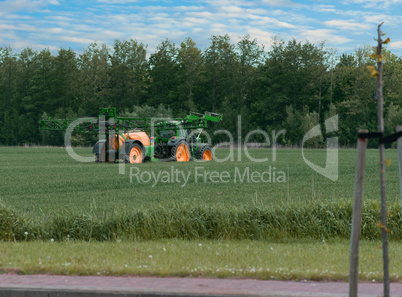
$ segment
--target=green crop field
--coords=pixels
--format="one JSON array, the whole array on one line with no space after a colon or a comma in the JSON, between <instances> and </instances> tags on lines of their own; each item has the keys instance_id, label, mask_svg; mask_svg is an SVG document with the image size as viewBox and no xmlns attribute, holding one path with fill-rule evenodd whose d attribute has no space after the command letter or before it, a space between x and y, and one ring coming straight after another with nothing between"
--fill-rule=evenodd
<instances>
[{"instance_id":1,"label":"green crop field","mask_svg":"<svg viewBox=\"0 0 402 297\"><path fill-rule=\"evenodd\" d=\"M301 149L279 149L275 152L267 149L249 149L247 157L244 150L240 156L238 150L233 150L233 159L222 162L149 162L137 165L129 164L81 163L71 158L63 148L26 148L2 147L0 151L2 178L0 178L2 219L7 221L0 234L3 239L13 238L17 240L50 239L62 240L66 238L108 240L117 237L140 239L177 238L241 239L303 237L311 238L348 237L354 184L355 150L339 150L339 177L337 181L332 181L316 173L304 162ZM365 218L370 222L363 227L363 238L376 238L378 231L375 225L379 220L378 150L369 150L367 156L365 195ZM399 198L398 162L396 150L387 150L387 158L391 159L391 164L387 169L387 190L391 219L390 224L397 226L400 215L398 202ZM326 150L306 150L305 157L319 166L325 166ZM230 157L230 149L217 150L217 159ZM82 156L91 156L91 148L80 148L75 151ZM395 239L402 239L402 232L396 228L393 232ZM259 159L268 158L266 162L253 162L249 156Z\"/></svg>"},{"instance_id":2,"label":"green crop field","mask_svg":"<svg viewBox=\"0 0 402 297\"><path fill-rule=\"evenodd\" d=\"M1 172L0 187L0 234L2 254L0 261L0 272L123 275L155 275L239 277L255 277L269 279L327 279L346 280L348 273L348 248L352 207L356 150L339 150L339 179L332 181L316 173L305 163L300 149L278 149L276 153L268 149L249 149L248 154L244 151L233 150L233 158L222 162L150 162L139 164L80 163L70 157L64 148L46 148L0 147ZM380 221L379 210L378 150L368 150L362 232L361 280L381 280L380 230L376 224ZM391 279L401 280L396 263L400 262L402 233L400 209L397 150L387 150L386 157L392 161L387 168L387 192L391 249ZM304 150L305 157L319 166L325 167L326 150ZM230 149L218 149L216 157L220 160L231 156ZM82 156L91 157L91 148L77 148L76 152ZM259 159L268 158L266 162L253 162L248 156Z\"/></svg>"}]
</instances>

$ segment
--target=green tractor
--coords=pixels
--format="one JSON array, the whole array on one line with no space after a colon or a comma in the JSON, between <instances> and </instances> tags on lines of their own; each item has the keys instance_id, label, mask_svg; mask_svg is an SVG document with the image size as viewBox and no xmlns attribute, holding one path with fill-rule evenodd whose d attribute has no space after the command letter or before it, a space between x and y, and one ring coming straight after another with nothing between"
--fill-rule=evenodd
<instances>
[{"instance_id":1,"label":"green tractor","mask_svg":"<svg viewBox=\"0 0 402 297\"><path fill-rule=\"evenodd\" d=\"M167 122L163 122L156 125L155 124L156 136L151 138L154 144L154 156L158 159L176 161L188 161L194 159L210 161L213 158L212 151L208 144L202 142L200 135L202 132L202 128L192 129L185 129L183 126L183 122L177 121L169 121Z\"/></svg>"},{"instance_id":2,"label":"green tractor","mask_svg":"<svg viewBox=\"0 0 402 297\"><path fill-rule=\"evenodd\" d=\"M80 121L68 120L52 119L40 121L39 126L39 130L67 130L85 133L99 133L102 139L98 141L93 148L96 162L110 162L123 161L129 163L141 163L147 160L156 160L185 162L195 159L209 161L213 159L213 154L209 145L201 141L201 133L207 126L207 121L217 122L222 120L222 115L209 112L205 112L204 114L192 113L184 118L176 119L146 118L126 118L116 117L116 108L100 108L100 114L99 118L91 118Z\"/></svg>"}]
</instances>

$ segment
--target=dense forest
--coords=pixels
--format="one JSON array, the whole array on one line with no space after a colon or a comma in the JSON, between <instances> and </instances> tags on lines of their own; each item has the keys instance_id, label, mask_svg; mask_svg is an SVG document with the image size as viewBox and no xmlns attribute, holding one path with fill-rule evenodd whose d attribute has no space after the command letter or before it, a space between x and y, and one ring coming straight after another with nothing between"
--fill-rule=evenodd
<instances>
[{"instance_id":1,"label":"dense forest","mask_svg":"<svg viewBox=\"0 0 402 297\"><path fill-rule=\"evenodd\" d=\"M371 47L366 46L356 49L353 53L341 54L321 43L299 42L292 40L286 42L276 37L269 51L248 36L243 37L235 44L226 36L211 36L208 48L200 49L190 37L177 46L169 40L164 40L152 54L147 55L147 46L135 40L123 41L116 40L112 47L95 43L91 44L79 54L70 49L60 48L55 56L47 48L39 52L27 48L16 54L10 47L0 48L0 145L40 144L47 145L63 145L61 134L38 131L38 120L50 118L73 118L87 116L98 116L98 107L116 107L119 115L142 116L169 115L178 117L186 115L190 111L223 113L223 122L216 124L213 129L228 129L237 140L237 118L241 115L243 139L252 129L262 129L269 134L273 131L287 129L278 141L285 146L299 145L305 132L332 115L339 114L339 143L345 146L352 146L356 143L357 128L365 128L371 131L377 131L376 117L377 107L375 79L371 77L366 67L375 64ZM385 50L384 78L385 126L387 133L392 133L397 125L402 123L402 58ZM325 130L322 138L314 140L311 146L322 146L325 142ZM215 137L213 141L223 141Z\"/></svg>"}]
</instances>

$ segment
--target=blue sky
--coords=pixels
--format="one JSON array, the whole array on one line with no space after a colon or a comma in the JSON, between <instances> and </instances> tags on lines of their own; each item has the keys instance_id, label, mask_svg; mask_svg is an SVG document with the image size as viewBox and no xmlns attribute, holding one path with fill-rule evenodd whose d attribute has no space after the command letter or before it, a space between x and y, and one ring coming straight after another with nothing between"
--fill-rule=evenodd
<instances>
[{"instance_id":1,"label":"blue sky","mask_svg":"<svg viewBox=\"0 0 402 297\"><path fill-rule=\"evenodd\" d=\"M167 38L178 45L187 37L191 37L202 50L208 46L210 36L229 34L233 43L237 42L243 35L249 35L269 50L273 37L278 36L286 41L293 38L299 41L308 41L316 43L325 40L327 46L337 49L337 53L350 52L366 44L374 45L377 25L384 21L383 30L392 41L387 47L394 53L402 57L402 0L342 0L338 1L320 0L303 1L299 0L258 0L254 1L240 0L210 0L192 1L188 0L170 1L112 0L0 0L0 47L10 46L16 53L27 47L39 50L47 48L56 53L59 48L71 48L80 53L92 42L104 43L111 46L115 39L126 40L131 38L148 45L148 52L153 53L157 45Z\"/></svg>"}]
</instances>

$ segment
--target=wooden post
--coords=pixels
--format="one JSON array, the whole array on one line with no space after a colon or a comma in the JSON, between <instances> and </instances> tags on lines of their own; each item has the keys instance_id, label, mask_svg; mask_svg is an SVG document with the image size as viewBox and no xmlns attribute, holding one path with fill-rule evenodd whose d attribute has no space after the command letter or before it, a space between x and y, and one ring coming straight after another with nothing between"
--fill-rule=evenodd
<instances>
[{"instance_id":1,"label":"wooden post","mask_svg":"<svg viewBox=\"0 0 402 297\"><path fill-rule=\"evenodd\" d=\"M383 254L383 269L384 297L390 297L389 262L388 244L387 221L386 193L385 161L385 147L384 143L379 142L380 164L380 179L381 201L381 225L382 223L381 231ZM384 132L383 109L383 78L382 45L383 43L382 38L381 24L378 25L378 35L377 58L378 56L377 63L378 72L377 79L378 111L378 132L382 133Z\"/></svg>"},{"instance_id":2,"label":"wooden post","mask_svg":"<svg viewBox=\"0 0 402 297\"><path fill-rule=\"evenodd\" d=\"M400 186L401 204L401 215L402 213L402 137L399 137L398 141L397 139L397 145L399 160L399 172ZM398 126L396 130L398 132L402 131L402 126ZM402 215L401 216L402 218Z\"/></svg>"},{"instance_id":3,"label":"wooden post","mask_svg":"<svg viewBox=\"0 0 402 297\"><path fill-rule=\"evenodd\" d=\"M355 184L354 199L352 219L351 235L350 254L350 264L349 287L349 297L356 297L358 292L358 276L359 244L361 231L362 209L362 205L364 189L365 163L366 157L367 139L363 138L359 138L357 146L357 158L356 165ZM367 130L359 130L359 133L367 133Z\"/></svg>"}]
</instances>

